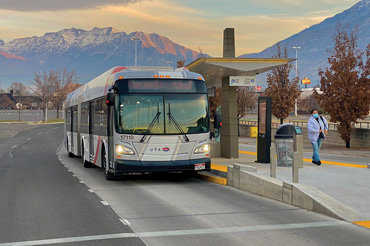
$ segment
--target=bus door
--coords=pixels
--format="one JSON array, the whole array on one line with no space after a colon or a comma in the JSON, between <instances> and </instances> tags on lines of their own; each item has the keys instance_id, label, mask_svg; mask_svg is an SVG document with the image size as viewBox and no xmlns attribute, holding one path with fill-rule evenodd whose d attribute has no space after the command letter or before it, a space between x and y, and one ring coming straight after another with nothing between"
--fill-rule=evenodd
<instances>
[{"instance_id":1,"label":"bus door","mask_svg":"<svg viewBox=\"0 0 370 246\"><path fill-rule=\"evenodd\" d=\"M71 108L71 113L70 111L71 119L70 117L71 126L71 130L70 139L71 149L70 151L75 154L74 145L74 132L76 132L77 128L77 124L75 124L75 121L77 121L76 107L78 106L74 106L72 107Z\"/></svg>"},{"instance_id":2,"label":"bus door","mask_svg":"<svg viewBox=\"0 0 370 246\"><path fill-rule=\"evenodd\" d=\"M68 122L66 130L67 131L71 132L68 134L67 143L67 148L68 152L74 153L73 152L73 118L73 108L71 107L70 106L67 110L66 120L67 124Z\"/></svg>"},{"instance_id":3,"label":"bus door","mask_svg":"<svg viewBox=\"0 0 370 246\"><path fill-rule=\"evenodd\" d=\"M92 101L90 102L89 103L89 153L90 161L93 162L94 160L94 136L93 138L94 130L94 102Z\"/></svg>"}]
</instances>

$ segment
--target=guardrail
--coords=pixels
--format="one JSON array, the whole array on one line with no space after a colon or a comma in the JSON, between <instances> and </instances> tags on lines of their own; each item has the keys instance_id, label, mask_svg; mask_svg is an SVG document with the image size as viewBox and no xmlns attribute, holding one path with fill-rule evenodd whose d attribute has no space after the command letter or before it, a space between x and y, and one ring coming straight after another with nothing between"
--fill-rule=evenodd
<instances>
[{"instance_id":1,"label":"guardrail","mask_svg":"<svg viewBox=\"0 0 370 246\"><path fill-rule=\"evenodd\" d=\"M352 125L354 125L354 128L361 129L370 129L370 122L360 122ZM258 121L252 121L240 120L239 123L241 125L247 125L254 126L258 126ZM303 128L307 128L307 122L297 121L289 121L285 123L291 123L294 125L299 126ZM334 123L328 123L329 127L329 130L336 130L338 124ZM272 122L272 127L279 127L280 125L280 123L274 122Z\"/></svg>"}]
</instances>

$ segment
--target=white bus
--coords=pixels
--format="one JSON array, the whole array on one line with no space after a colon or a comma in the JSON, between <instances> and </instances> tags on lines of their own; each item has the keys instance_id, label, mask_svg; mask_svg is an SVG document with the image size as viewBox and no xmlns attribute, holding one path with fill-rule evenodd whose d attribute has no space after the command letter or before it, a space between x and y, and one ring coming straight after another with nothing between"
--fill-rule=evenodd
<instances>
[{"instance_id":1,"label":"white bus","mask_svg":"<svg viewBox=\"0 0 370 246\"><path fill-rule=\"evenodd\" d=\"M81 156L84 167L88 168L95 165L103 169L107 180L114 179L116 175L137 173L209 170L210 166L209 140L210 136L209 128L210 124L207 91L203 76L189 71L185 68L175 69L168 67L114 67L68 95L64 104L65 116L65 136L66 148L70 157Z\"/></svg>"}]
</instances>

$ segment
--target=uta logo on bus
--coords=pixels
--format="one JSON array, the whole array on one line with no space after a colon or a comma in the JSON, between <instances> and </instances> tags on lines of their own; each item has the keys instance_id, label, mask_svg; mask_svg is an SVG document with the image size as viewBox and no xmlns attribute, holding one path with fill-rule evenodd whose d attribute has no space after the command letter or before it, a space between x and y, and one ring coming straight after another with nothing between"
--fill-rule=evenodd
<instances>
[{"instance_id":1,"label":"uta logo on bus","mask_svg":"<svg viewBox=\"0 0 370 246\"><path fill-rule=\"evenodd\" d=\"M150 151L153 152L169 152L170 150L170 148L166 147L162 148L150 148Z\"/></svg>"}]
</instances>

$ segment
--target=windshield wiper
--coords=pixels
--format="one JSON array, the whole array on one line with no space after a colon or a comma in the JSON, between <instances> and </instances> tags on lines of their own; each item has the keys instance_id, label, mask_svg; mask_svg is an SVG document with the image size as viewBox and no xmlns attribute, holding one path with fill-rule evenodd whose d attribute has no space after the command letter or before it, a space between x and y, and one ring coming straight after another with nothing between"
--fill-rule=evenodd
<instances>
[{"instance_id":1,"label":"windshield wiper","mask_svg":"<svg viewBox=\"0 0 370 246\"><path fill-rule=\"evenodd\" d=\"M187 136L183 130L174 117L171 113L170 106L170 101L169 104L169 112L167 114L169 118L169 124L171 124L171 119L175 125L176 129L182 134L184 135L185 141L189 142L189 140Z\"/></svg>"},{"instance_id":2,"label":"windshield wiper","mask_svg":"<svg viewBox=\"0 0 370 246\"><path fill-rule=\"evenodd\" d=\"M159 113L159 104L157 101L157 113L153 119L149 126L146 130L145 132L146 132L141 139L140 142L144 142L146 138L148 133L150 133L150 132L154 125L156 121L159 123L159 117L161 113L160 111Z\"/></svg>"}]
</instances>

